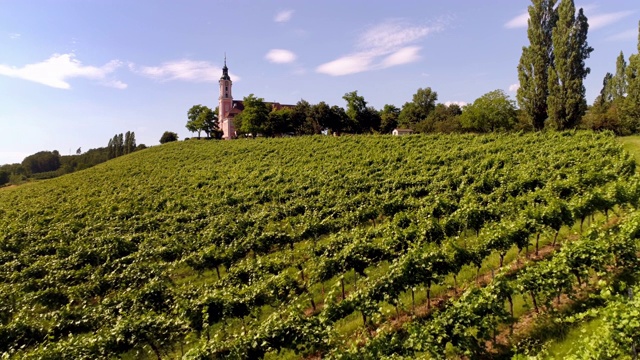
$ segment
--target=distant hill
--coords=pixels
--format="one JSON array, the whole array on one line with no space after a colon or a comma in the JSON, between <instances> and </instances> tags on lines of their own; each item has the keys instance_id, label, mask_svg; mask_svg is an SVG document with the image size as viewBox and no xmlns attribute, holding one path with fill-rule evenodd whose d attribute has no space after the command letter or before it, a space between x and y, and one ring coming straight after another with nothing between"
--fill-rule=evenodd
<instances>
[{"instance_id":1,"label":"distant hill","mask_svg":"<svg viewBox=\"0 0 640 360\"><path fill-rule=\"evenodd\" d=\"M453 358L465 352L472 357L515 355L516 343L491 346L492 338L535 311L550 314L557 298L587 290L599 297L596 281L617 283L619 273L635 278L632 263L638 248L633 234L640 189L634 161L610 135L587 132L551 132L507 135L369 136L330 137L326 136L250 140L173 142L122 156L80 172L0 190L0 351L15 359L32 358L176 357L201 358L290 358L317 357L376 358L393 355L411 357L438 354ZM495 341L510 341L506 335Z\"/></svg>"}]
</instances>

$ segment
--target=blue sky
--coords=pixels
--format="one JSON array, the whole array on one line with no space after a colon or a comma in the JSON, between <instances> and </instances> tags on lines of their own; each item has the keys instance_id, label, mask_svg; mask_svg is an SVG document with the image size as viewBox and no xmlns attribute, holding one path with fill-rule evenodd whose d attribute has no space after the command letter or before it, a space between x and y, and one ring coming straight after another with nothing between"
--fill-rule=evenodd
<instances>
[{"instance_id":1,"label":"blue sky","mask_svg":"<svg viewBox=\"0 0 640 360\"><path fill-rule=\"evenodd\" d=\"M438 93L438 101L468 103L491 90L504 89L513 99L518 81L516 69L522 46L527 45L526 26L528 1L522 0L437 0L369 1L347 0L299 1L109 0L0 0L0 164L19 162L26 156L42 150L59 150L63 155L106 145L113 134L134 131L139 144L156 145L165 129L179 133L180 138L194 136L185 129L187 109L196 104L217 107L218 85L225 52L234 84L233 95L237 100L251 93L268 101L295 104L299 99L344 106L343 94L355 90L378 110L388 103L401 107L419 88L430 87ZM636 49L640 3L636 0L589 0L575 4L584 9L590 23L588 42L595 50L586 64L593 70L585 82L589 104L598 93L605 73L615 71L615 59L621 50L627 59Z\"/></svg>"}]
</instances>

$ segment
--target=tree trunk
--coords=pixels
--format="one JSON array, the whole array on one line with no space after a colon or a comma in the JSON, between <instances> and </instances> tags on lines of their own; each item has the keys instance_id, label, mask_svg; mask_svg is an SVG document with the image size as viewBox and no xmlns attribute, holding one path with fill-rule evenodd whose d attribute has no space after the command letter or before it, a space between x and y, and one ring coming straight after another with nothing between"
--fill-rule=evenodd
<instances>
[{"instance_id":1,"label":"tree trunk","mask_svg":"<svg viewBox=\"0 0 640 360\"><path fill-rule=\"evenodd\" d=\"M554 237L554 239L552 245L553 246L555 247L559 233L560 230L558 229L555 234Z\"/></svg>"},{"instance_id":2,"label":"tree trunk","mask_svg":"<svg viewBox=\"0 0 640 360\"><path fill-rule=\"evenodd\" d=\"M161 354L159 348L151 341L148 342L149 345L152 349L156 356L158 360L161 360Z\"/></svg>"},{"instance_id":3,"label":"tree trunk","mask_svg":"<svg viewBox=\"0 0 640 360\"><path fill-rule=\"evenodd\" d=\"M344 281L344 277L341 277L340 282L341 280L342 296L343 301L345 298L345 290Z\"/></svg>"},{"instance_id":4,"label":"tree trunk","mask_svg":"<svg viewBox=\"0 0 640 360\"><path fill-rule=\"evenodd\" d=\"M221 278L220 272L219 270L219 266L214 267L216 268L217 276L218 276L218 280L222 279Z\"/></svg>"},{"instance_id":5,"label":"tree trunk","mask_svg":"<svg viewBox=\"0 0 640 360\"><path fill-rule=\"evenodd\" d=\"M536 313L539 313L539 310L535 296L533 292L534 291L530 291L530 296L531 296L534 307Z\"/></svg>"},{"instance_id":6,"label":"tree trunk","mask_svg":"<svg viewBox=\"0 0 640 360\"><path fill-rule=\"evenodd\" d=\"M457 274L453 276L454 282L454 295L457 296Z\"/></svg>"},{"instance_id":7,"label":"tree trunk","mask_svg":"<svg viewBox=\"0 0 640 360\"><path fill-rule=\"evenodd\" d=\"M535 252L536 258L539 254L539 243L540 233L538 233L536 237Z\"/></svg>"},{"instance_id":8,"label":"tree trunk","mask_svg":"<svg viewBox=\"0 0 640 360\"><path fill-rule=\"evenodd\" d=\"M354 271L354 289L357 290L357 275L358 275L356 271Z\"/></svg>"},{"instance_id":9,"label":"tree trunk","mask_svg":"<svg viewBox=\"0 0 640 360\"><path fill-rule=\"evenodd\" d=\"M312 308L315 313L316 309L316 305L315 302L313 298L313 294L310 292L306 283L304 283L304 291L310 296L310 300L312 307Z\"/></svg>"},{"instance_id":10,"label":"tree trunk","mask_svg":"<svg viewBox=\"0 0 640 360\"><path fill-rule=\"evenodd\" d=\"M500 258L500 268L504 267L503 266L503 263L505 255L504 253L501 253L499 254Z\"/></svg>"},{"instance_id":11,"label":"tree trunk","mask_svg":"<svg viewBox=\"0 0 640 360\"><path fill-rule=\"evenodd\" d=\"M415 314L415 299L414 288L411 289L412 301L412 313Z\"/></svg>"},{"instance_id":12,"label":"tree trunk","mask_svg":"<svg viewBox=\"0 0 640 360\"><path fill-rule=\"evenodd\" d=\"M510 330L510 334L513 334L514 323L515 321L514 315L513 300L510 294L509 294L507 298L509 302L510 308L511 319Z\"/></svg>"}]
</instances>

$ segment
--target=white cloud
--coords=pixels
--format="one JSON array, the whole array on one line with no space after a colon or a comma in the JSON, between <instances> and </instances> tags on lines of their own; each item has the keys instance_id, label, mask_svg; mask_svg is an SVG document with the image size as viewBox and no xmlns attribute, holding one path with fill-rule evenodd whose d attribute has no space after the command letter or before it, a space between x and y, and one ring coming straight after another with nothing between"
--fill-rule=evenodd
<instances>
[{"instance_id":1,"label":"white cloud","mask_svg":"<svg viewBox=\"0 0 640 360\"><path fill-rule=\"evenodd\" d=\"M165 62L158 66L144 66L138 67L133 64L129 64L130 70L147 77L161 81L165 81L178 80L196 82L217 82L221 75L222 69L206 61L197 61L185 59ZM239 77L230 73L230 76L233 81L239 81Z\"/></svg>"},{"instance_id":2,"label":"white cloud","mask_svg":"<svg viewBox=\"0 0 640 360\"><path fill-rule=\"evenodd\" d=\"M603 14L599 14L588 17L589 30L595 30L604 27L632 14L634 11L620 11L622 12L607 13Z\"/></svg>"},{"instance_id":3,"label":"white cloud","mask_svg":"<svg viewBox=\"0 0 640 360\"><path fill-rule=\"evenodd\" d=\"M421 48L417 46L408 46L410 47L405 47L387 56L382 62L382 67L388 67L405 64L417 61L421 57L417 54Z\"/></svg>"},{"instance_id":4,"label":"white cloud","mask_svg":"<svg viewBox=\"0 0 640 360\"><path fill-rule=\"evenodd\" d=\"M524 28L528 27L529 12L525 12L513 18L506 23L504 25L505 28L510 28L508 29L517 28Z\"/></svg>"},{"instance_id":5,"label":"white cloud","mask_svg":"<svg viewBox=\"0 0 640 360\"><path fill-rule=\"evenodd\" d=\"M416 46L406 46L420 40L432 33L442 31L444 27L443 21L431 26L417 26L409 25L398 20L390 20L367 30L359 37L355 52L326 63L322 64L316 68L317 72L335 76L345 75L415 62L420 58L418 54L420 47Z\"/></svg>"},{"instance_id":6,"label":"white cloud","mask_svg":"<svg viewBox=\"0 0 640 360\"><path fill-rule=\"evenodd\" d=\"M369 70L372 62L372 57L360 54L355 54L353 55L345 56L324 64L318 66L316 70L317 72L327 74L333 76L339 76L356 73Z\"/></svg>"},{"instance_id":7,"label":"white cloud","mask_svg":"<svg viewBox=\"0 0 640 360\"><path fill-rule=\"evenodd\" d=\"M9 36L10 39L15 40L20 38L21 36L21 34L17 33L10 33Z\"/></svg>"},{"instance_id":8,"label":"white cloud","mask_svg":"<svg viewBox=\"0 0 640 360\"><path fill-rule=\"evenodd\" d=\"M279 12L278 12L274 18L274 21L277 22L287 22L291 19L294 12L293 10L284 10Z\"/></svg>"},{"instance_id":9,"label":"white cloud","mask_svg":"<svg viewBox=\"0 0 640 360\"><path fill-rule=\"evenodd\" d=\"M638 30L633 28L616 34L615 34L606 38L606 40L611 41L620 41L635 40L638 35Z\"/></svg>"},{"instance_id":10,"label":"white cloud","mask_svg":"<svg viewBox=\"0 0 640 360\"><path fill-rule=\"evenodd\" d=\"M127 84L121 81L117 80L110 80L112 81L108 81L101 83L106 86L111 87L118 89L125 89L129 86Z\"/></svg>"},{"instance_id":11,"label":"white cloud","mask_svg":"<svg viewBox=\"0 0 640 360\"><path fill-rule=\"evenodd\" d=\"M448 106L453 105L457 105L461 107L463 107L467 105L467 102L461 101L448 101L443 104L448 107Z\"/></svg>"},{"instance_id":12,"label":"white cloud","mask_svg":"<svg viewBox=\"0 0 640 360\"><path fill-rule=\"evenodd\" d=\"M123 64L118 60L113 60L109 62L101 67L89 66L84 66L80 61L75 58L75 54L71 53L69 54L54 54L48 59L39 63L29 64L19 68L0 64L0 75L23 79L46 85L54 88L67 89L72 88L67 79L78 77L99 80L104 79Z\"/></svg>"},{"instance_id":13,"label":"white cloud","mask_svg":"<svg viewBox=\"0 0 640 360\"><path fill-rule=\"evenodd\" d=\"M508 89L511 92L515 92L520 88L520 84L518 83L513 83L515 84L511 84Z\"/></svg>"},{"instance_id":14,"label":"white cloud","mask_svg":"<svg viewBox=\"0 0 640 360\"><path fill-rule=\"evenodd\" d=\"M292 52L288 50L282 49L272 49L264 56L269 62L281 64L294 62L296 59L296 55Z\"/></svg>"}]
</instances>

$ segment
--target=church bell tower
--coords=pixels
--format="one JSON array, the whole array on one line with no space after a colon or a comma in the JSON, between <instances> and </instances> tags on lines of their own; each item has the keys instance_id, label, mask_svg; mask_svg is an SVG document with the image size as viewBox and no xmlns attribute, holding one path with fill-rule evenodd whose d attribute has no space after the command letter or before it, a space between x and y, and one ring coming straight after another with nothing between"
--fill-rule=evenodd
<instances>
[{"instance_id":1,"label":"church bell tower","mask_svg":"<svg viewBox=\"0 0 640 360\"><path fill-rule=\"evenodd\" d=\"M223 139L231 139L235 137L235 129L233 125L233 120L230 114L233 105L232 90L232 82L228 73L228 68L226 64L226 56L225 54L224 65L222 71L222 76L219 81L220 90L219 101L219 112L218 116L221 129L223 133Z\"/></svg>"}]
</instances>

